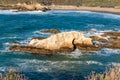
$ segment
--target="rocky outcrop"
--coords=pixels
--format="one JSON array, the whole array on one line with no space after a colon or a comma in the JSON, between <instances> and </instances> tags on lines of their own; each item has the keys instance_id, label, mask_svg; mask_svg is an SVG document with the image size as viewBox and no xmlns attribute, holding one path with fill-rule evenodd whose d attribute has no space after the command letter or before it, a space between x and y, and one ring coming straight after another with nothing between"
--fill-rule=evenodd
<instances>
[{"instance_id":1,"label":"rocky outcrop","mask_svg":"<svg viewBox=\"0 0 120 80\"><path fill-rule=\"evenodd\" d=\"M66 32L55 34L49 37L50 38L43 39L35 38L30 41L27 46L13 46L9 49L11 50L22 51L27 52L34 53L42 55L50 55L55 54L59 52L69 53L73 51L77 48L83 50L90 50L90 48L95 48L92 50L96 50L95 46L92 44L92 39L90 38L85 38L84 35L79 32L73 31L71 32ZM84 49L79 48L81 47Z\"/></svg>"},{"instance_id":2,"label":"rocky outcrop","mask_svg":"<svg viewBox=\"0 0 120 80\"><path fill-rule=\"evenodd\" d=\"M102 48L106 48L115 49L120 49L120 32L103 32L105 33L100 36L91 36L91 39L94 41L98 41L103 43L105 45L102 45Z\"/></svg>"},{"instance_id":3,"label":"rocky outcrop","mask_svg":"<svg viewBox=\"0 0 120 80\"><path fill-rule=\"evenodd\" d=\"M49 30L42 30L39 32L45 33L47 33L56 34L61 32L57 29L51 29Z\"/></svg>"},{"instance_id":4,"label":"rocky outcrop","mask_svg":"<svg viewBox=\"0 0 120 80\"><path fill-rule=\"evenodd\" d=\"M106 32L101 36L108 37L108 41L106 45L105 44L105 48L118 49L120 49L120 32Z\"/></svg>"},{"instance_id":5,"label":"rocky outcrop","mask_svg":"<svg viewBox=\"0 0 120 80\"><path fill-rule=\"evenodd\" d=\"M29 46L38 48L42 48L52 50L61 49L59 48L65 47L69 48L73 50L74 49L74 45L77 44L81 44L82 46L82 44L86 46L91 46L92 44L92 39L90 38L86 38L83 36L84 35L79 32L71 31L73 32L66 32L53 35L50 37L46 39L40 40L35 39L31 40L29 44L27 45Z\"/></svg>"},{"instance_id":6,"label":"rocky outcrop","mask_svg":"<svg viewBox=\"0 0 120 80\"><path fill-rule=\"evenodd\" d=\"M15 4L8 4L4 5L6 4L2 5L2 8L0 9L4 10L8 9L7 10L11 9L15 9L19 10L15 12L22 11L27 11L40 10L44 12L50 10L49 8L38 3L30 4L22 3L19 3Z\"/></svg>"},{"instance_id":7,"label":"rocky outcrop","mask_svg":"<svg viewBox=\"0 0 120 80\"><path fill-rule=\"evenodd\" d=\"M74 51L66 47L60 48L61 49L51 50L42 48L38 48L29 46L18 46L16 45L9 48L9 50L15 51L19 51L26 52L39 55L52 55L62 52L67 54L68 53L72 53L70 52Z\"/></svg>"},{"instance_id":8,"label":"rocky outcrop","mask_svg":"<svg viewBox=\"0 0 120 80\"><path fill-rule=\"evenodd\" d=\"M106 32L100 36L92 36L89 38L85 38L83 34L79 32L73 31L69 32L65 32L51 35L50 37L46 38L34 38L27 44L29 45L24 46L20 46L16 45L11 47L10 50L21 51L37 54L44 55L51 55L56 54L60 52L69 53L75 50L76 48L80 50L91 51L97 51L101 49L102 48L119 49L120 49L120 34L117 32ZM95 42L96 41L98 42Z\"/></svg>"}]
</instances>

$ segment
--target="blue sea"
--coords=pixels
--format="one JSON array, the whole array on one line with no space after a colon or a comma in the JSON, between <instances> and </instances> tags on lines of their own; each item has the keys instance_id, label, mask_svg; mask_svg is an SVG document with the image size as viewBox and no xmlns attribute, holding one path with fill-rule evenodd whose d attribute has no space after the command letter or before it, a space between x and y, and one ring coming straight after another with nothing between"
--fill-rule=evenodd
<instances>
[{"instance_id":1,"label":"blue sea","mask_svg":"<svg viewBox=\"0 0 120 80\"><path fill-rule=\"evenodd\" d=\"M100 72L104 72L105 68L112 65L120 65L120 50L105 49L101 49L101 50L96 52L92 52L76 50L70 54L66 54L66 55L63 53L51 56L47 56L35 55L23 52L19 52L9 51L9 47L12 46L11 42L18 42L22 44L23 45L27 44L32 38L37 37L48 37L52 34L49 34L41 33L40 30L57 29L58 29L62 32L73 31L85 31L96 30L97 32L106 31L120 31L120 15L111 14L107 13L101 13L86 11L58 11L60 10L44 12L39 11L27 12L14 12L11 10L3 10L5 11L0 11L0 72L5 72L6 70L7 69L11 67L16 69L20 69L29 79L30 80L85 80L84 76L87 76L91 71ZM92 35L90 32L88 35ZM100 33L96 33L97 36Z\"/></svg>"}]
</instances>

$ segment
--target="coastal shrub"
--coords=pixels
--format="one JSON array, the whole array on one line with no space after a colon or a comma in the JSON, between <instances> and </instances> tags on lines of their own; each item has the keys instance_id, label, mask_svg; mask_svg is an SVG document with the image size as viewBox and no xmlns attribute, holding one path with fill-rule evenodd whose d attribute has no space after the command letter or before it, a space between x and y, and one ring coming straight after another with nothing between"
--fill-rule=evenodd
<instances>
[{"instance_id":1,"label":"coastal shrub","mask_svg":"<svg viewBox=\"0 0 120 80\"><path fill-rule=\"evenodd\" d=\"M114 66L116 67L112 67L108 69L103 73L100 73L96 74L95 72L91 72L91 73L87 78L87 80L120 80L120 66Z\"/></svg>"},{"instance_id":2,"label":"coastal shrub","mask_svg":"<svg viewBox=\"0 0 120 80\"><path fill-rule=\"evenodd\" d=\"M15 69L11 68L5 73L0 73L0 80L30 80L23 74L21 73L23 72L16 72Z\"/></svg>"}]
</instances>

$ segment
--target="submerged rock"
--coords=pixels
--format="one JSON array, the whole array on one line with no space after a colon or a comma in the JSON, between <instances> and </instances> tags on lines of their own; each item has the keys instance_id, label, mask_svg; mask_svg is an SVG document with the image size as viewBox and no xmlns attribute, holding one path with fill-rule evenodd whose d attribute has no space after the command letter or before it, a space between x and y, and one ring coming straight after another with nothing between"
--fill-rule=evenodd
<instances>
[{"instance_id":1,"label":"submerged rock","mask_svg":"<svg viewBox=\"0 0 120 80\"><path fill-rule=\"evenodd\" d=\"M57 29L51 29L49 30L41 30L40 32L45 33L49 33L56 34L61 32Z\"/></svg>"}]
</instances>

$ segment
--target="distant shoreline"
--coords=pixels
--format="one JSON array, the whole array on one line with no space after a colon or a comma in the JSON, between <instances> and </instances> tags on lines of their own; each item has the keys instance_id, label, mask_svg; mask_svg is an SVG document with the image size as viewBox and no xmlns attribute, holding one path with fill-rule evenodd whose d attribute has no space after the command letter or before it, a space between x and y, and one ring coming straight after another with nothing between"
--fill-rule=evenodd
<instances>
[{"instance_id":1,"label":"distant shoreline","mask_svg":"<svg viewBox=\"0 0 120 80\"><path fill-rule=\"evenodd\" d=\"M66 5L55 5L45 6L37 3L35 4L28 4L30 5L23 3L25 4L20 3L16 4L12 5L14 4L1 5L3 6L0 5L0 10L9 10L13 9L18 10L15 12L29 11L35 11L40 10L44 12L48 11L49 10L59 10L70 11L68 10L75 11L87 11L96 12L109 13L116 14L120 15L120 8L113 8L103 7L105 8L101 7L94 7L80 6ZM4 6L6 7L3 7Z\"/></svg>"},{"instance_id":2,"label":"distant shoreline","mask_svg":"<svg viewBox=\"0 0 120 80\"><path fill-rule=\"evenodd\" d=\"M120 16L120 7L119 9L117 8L108 8L94 7L90 7L78 6L80 7L75 6L61 5L53 5L48 7L52 10L66 10L67 12L67 10L80 11L86 11L99 12L106 13L119 14Z\"/></svg>"}]
</instances>

